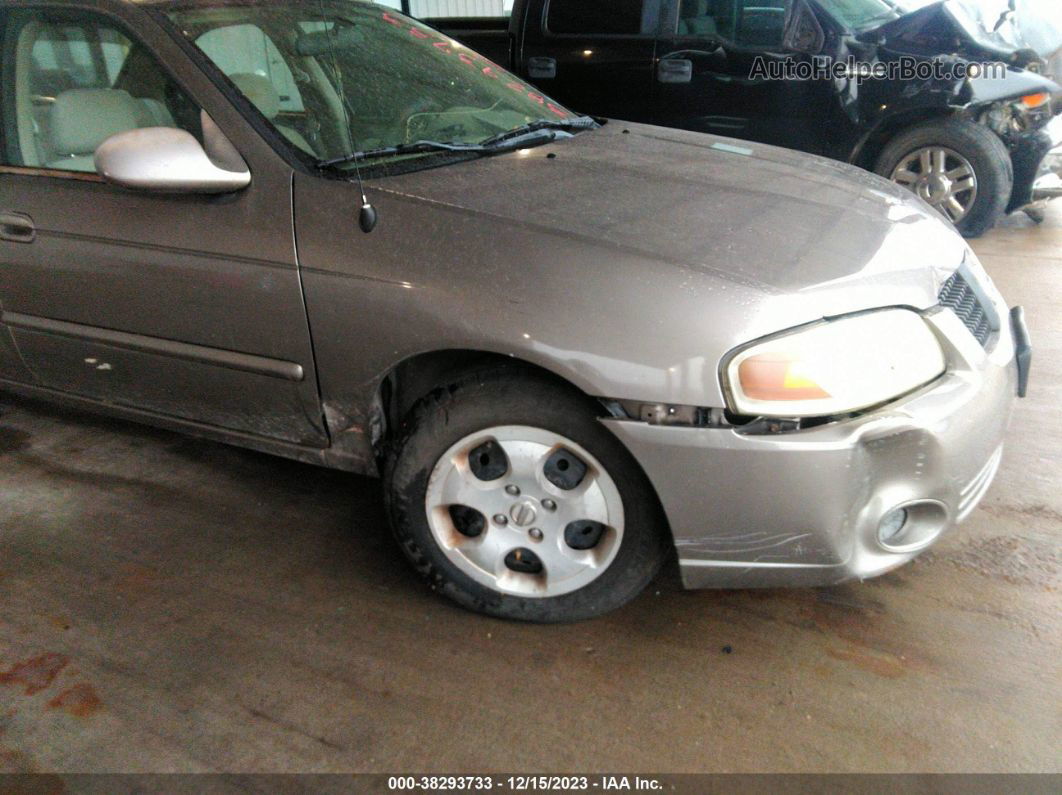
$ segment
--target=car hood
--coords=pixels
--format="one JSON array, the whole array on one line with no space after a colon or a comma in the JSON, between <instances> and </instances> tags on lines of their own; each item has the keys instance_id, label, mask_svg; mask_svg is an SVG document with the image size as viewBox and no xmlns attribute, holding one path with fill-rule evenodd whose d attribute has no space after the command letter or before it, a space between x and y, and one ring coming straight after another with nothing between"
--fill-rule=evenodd
<instances>
[{"instance_id":1,"label":"car hood","mask_svg":"<svg viewBox=\"0 0 1062 795\"><path fill-rule=\"evenodd\" d=\"M597 250L601 267L608 268L610 250L618 257L634 255L765 294L798 298L813 312L852 311L865 305L907 304L927 307L935 304L938 286L958 267L969 248L948 223L910 193L868 172L824 158L760 144L624 122L612 122L601 128L552 145L445 168L421 171L376 183L379 190L481 216L485 222L524 226L559 239L556 252L564 252L564 240ZM824 305L808 300L813 292L833 295Z\"/></svg>"},{"instance_id":2,"label":"car hood","mask_svg":"<svg viewBox=\"0 0 1062 795\"><path fill-rule=\"evenodd\" d=\"M989 56L1023 67L1049 57L1062 47L1062 12L1046 3L1039 4L1030 0L1019 0L1014 13L1006 14L1008 7L1006 0L940 0L912 11L862 34L886 40L896 37L925 32L946 34L951 43L947 53L977 59Z\"/></svg>"},{"instance_id":3,"label":"car hood","mask_svg":"<svg viewBox=\"0 0 1062 795\"><path fill-rule=\"evenodd\" d=\"M361 207L361 193L352 181L324 181L296 173L294 195L300 265L306 278L316 336L332 343L333 359L323 356L320 373L344 372L349 363L350 341L377 340L358 349L365 371L384 374L402 361L441 350L487 351L545 367L591 395L695 406L725 405L718 369L728 352L755 339L827 317L886 307L929 309L937 305L940 286L970 253L966 243L945 221L912 195L869 173L814 156L736 140L613 121L601 128L546 146L383 178L369 171L365 190L379 213L379 225L371 235L351 234L352 216Z\"/></svg>"}]
</instances>

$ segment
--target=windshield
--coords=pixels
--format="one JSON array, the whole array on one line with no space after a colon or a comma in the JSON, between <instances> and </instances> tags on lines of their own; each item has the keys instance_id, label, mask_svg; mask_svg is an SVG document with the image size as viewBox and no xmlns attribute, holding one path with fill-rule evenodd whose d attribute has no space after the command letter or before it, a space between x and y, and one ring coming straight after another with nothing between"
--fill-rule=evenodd
<instances>
[{"instance_id":1,"label":"windshield","mask_svg":"<svg viewBox=\"0 0 1062 795\"><path fill-rule=\"evenodd\" d=\"M818 0L821 6L836 19L852 29L858 31L878 26L899 18L903 15L940 1L938 0Z\"/></svg>"},{"instance_id":2,"label":"windshield","mask_svg":"<svg viewBox=\"0 0 1062 795\"><path fill-rule=\"evenodd\" d=\"M389 8L366 2L204 2L170 5L165 15L212 61L293 146L320 162L346 168L353 152L364 152L367 158L414 158L447 153L442 148L421 147L421 151L394 151L429 142L461 147L496 141L510 130L577 124L581 119L537 90L461 44Z\"/></svg>"}]
</instances>

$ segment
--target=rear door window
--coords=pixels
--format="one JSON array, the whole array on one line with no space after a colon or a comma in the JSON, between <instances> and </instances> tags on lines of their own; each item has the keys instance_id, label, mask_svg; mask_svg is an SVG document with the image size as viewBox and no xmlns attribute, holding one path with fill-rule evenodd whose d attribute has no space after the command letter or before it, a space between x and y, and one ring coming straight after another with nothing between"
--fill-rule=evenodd
<instances>
[{"instance_id":1,"label":"rear door window","mask_svg":"<svg viewBox=\"0 0 1062 795\"><path fill-rule=\"evenodd\" d=\"M679 36L715 39L719 38L744 48L775 51L781 47L784 34L786 6L785 0L681 0L677 32Z\"/></svg>"},{"instance_id":2,"label":"rear door window","mask_svg":"<svg viewBox=\"0 0 1062 795\"><path fill-rule=\"evenodd\" d=\"M650 35L656 34L659 3L655 0L549 0L547 15L547 28L550 33L564 35L622 35L627 36Z\"/></svg>"}]
</instances>

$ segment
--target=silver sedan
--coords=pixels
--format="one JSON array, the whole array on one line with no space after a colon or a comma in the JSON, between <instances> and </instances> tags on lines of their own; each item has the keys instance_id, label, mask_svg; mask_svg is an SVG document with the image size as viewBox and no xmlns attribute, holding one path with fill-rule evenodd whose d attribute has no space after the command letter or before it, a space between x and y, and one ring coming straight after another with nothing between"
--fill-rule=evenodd
<instances>
[{"instance_id":1,"label":"silver sedan","mask_svg":"<svg viewBox=\"0 0 1062 795\"><path fill-rule=\"evenodd\" d=\"M387 8L366 2L124 2L21 4L0 0L9 65L2 88L6 145L0 169L0 386L335 468L382 477L389 518L401 549L432 587L463 605L496 616L541 621L582 619L615 608L638 594L673 553L690 587L810 586L879 575L913 558L972 511L996 474L1013 399L1028 381L1029 345L1020 311L1011 312L967 245L936 212L896 184L831 161L747 142L579 116L451 39Z\"/></svg>"}]
</instances>

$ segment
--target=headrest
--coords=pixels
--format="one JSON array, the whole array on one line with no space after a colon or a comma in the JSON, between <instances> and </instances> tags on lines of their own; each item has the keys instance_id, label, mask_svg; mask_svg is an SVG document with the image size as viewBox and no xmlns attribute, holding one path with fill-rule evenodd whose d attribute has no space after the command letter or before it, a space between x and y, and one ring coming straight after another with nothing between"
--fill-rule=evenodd
<instances>
[{"instance_id":1,"label":"headrest","mask_svg":"<svg viewBox=\"0 0 1062 795\"><path fill-rule=\"evenodd\" d=\"M280 97L277 90L268 78L252 73L239 73L228 76L235 85L258 110L271 122L280 112Z\"/></svg>"},{"instance_id":2,"label":"headrest","mask_svg":"<svg viewBox=\"0 0 1062 795\"><path fill-rule=\"evenodd\" d=\"M681 19L689 19L709 16L709 7L708 0L685 0L682 4Z\"/></svg>"},{"instance_id":3,"label":"headrest","mask_svg":"<svg viewBox=\"0 0 1062 795\"><path fill-rule=\"evenodd\" d=\"M126 91L110 89L76 89L61 92L50 109L49 126L52 150L60 156L92 154L105 140L118 133L137 128L140 109L136 100Z\"/></svg>"}]
</instances>

